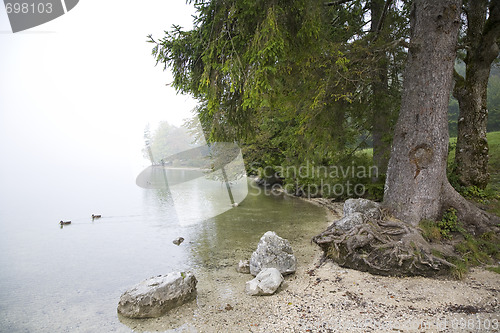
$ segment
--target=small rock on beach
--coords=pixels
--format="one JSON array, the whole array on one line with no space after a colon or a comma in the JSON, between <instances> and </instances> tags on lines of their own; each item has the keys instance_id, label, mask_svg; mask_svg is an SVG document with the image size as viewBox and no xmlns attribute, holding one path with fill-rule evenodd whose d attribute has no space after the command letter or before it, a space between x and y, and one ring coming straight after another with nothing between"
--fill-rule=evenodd
<instances>
[{"instance_id":1,"label":"small rock on beach","mask_svg":"<svg viewBox=\"0 0 500 333\"><path fill-rule=\"evenodd\" d=\"M284 279L278 269L274 268L266 268L261 270L259 274L252 280L246 282L245 292L249 295L254 296L267 295L271 295L275 293L282 283Z\"/></svg>"},{"instance_id":2,"label":"small rock on beach","mask_svg":"<svg viewBox=\"0 0 500 333\"><path fill-rule=\"evenodd\" d=\"M268 230L261 238L256 249L253 253L250 260L250 273L255 276L264 268L277 268L281 274L285 275L294 273L296 270L296 265L297 261L294 255L289 241L280 237L274 232Z\"/></svg>"}]
</instances>

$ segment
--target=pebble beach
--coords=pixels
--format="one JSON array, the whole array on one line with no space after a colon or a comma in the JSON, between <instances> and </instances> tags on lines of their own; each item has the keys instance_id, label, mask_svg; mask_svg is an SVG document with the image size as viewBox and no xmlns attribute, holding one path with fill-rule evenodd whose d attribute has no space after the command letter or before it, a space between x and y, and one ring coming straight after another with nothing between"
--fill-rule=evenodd
<instances>
[{"instance_id":1,"label":"pebble beach","mask_svg":"<svg viewBox=\"0 0 500 333\"><path fill-rule=\"evenodd\" d=\"M305 237L301 243L294 246L294 251L298 261L298 270L293 274L288 276L276 294L269 296L249 296L244 293L245 282L252 279L251 275L236 272L237 263L213 271L210 275L199 278L197 299L171 311L161 318L142 320L119 319L136 332L500 332L500 275L482 268L473 269L463 280L441 279L418 277L385 277L343 268L332 262L327 261L321 264L321 251L315 244L311 244L309 237ZM341 215L341 205L329 211L331 221Z\"/></svg>"}]
</instances>

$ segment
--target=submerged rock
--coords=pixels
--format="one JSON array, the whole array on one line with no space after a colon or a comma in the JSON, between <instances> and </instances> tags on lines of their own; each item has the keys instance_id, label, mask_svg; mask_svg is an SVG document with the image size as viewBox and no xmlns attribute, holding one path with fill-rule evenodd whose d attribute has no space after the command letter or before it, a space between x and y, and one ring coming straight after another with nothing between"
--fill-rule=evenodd
<instances>
[{"instance_id":1,"label":"submerged rock","mask_svg":"<svg viewBox=\"0 0 500 333\"><path fill-rule=\"evenodd\" d=\"M276 268L283 275L295 273L296 269L296 260L291 247L289 241L280 237L274 232L268 230L261 238L256 249L253 253L250 260L250 273L255 276L264 268Z\"/></svg>"},{"instance_id":2,"label":"submerged rock","mask_svg":"<svg viewBox=\"0 0 500 333\"><path fill-rule=\"evenodd\" d=\"M248 295L254 296L267 295L273 295L280 286L284 279L278 269L274 268L266 268L261 270L259 274L252 280L246 282L245 291Z\"/></svg>"},{"instance_id":3,"label":"submerged rock","mask_svg":"<svg viewBox=\"0 0 500 333\"><path fill-rule=\"evenodd\" d=\"M177 245L178 247L184 240L184 238L183 237L179 237L173 240L173 244Z\"/></svg>"},{"instance_id":4,"label":"submerged rock","mask_svg":"<svg viewBox=\"0 0 500 333\"><path fill-rule=\"evenodd\" d=\"M117 310L121 315L131 318L152 318L161 316L171 309L181 305L195 298L197 281L194 275L190 272L173 272L168 274L150 278L141 282L123 293L120 299Z\"/></svg>"}]
</instances>

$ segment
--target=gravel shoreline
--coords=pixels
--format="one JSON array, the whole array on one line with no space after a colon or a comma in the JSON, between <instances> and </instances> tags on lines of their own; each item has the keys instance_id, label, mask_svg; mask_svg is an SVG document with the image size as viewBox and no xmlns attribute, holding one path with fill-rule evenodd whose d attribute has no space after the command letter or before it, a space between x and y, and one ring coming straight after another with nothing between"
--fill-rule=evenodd
<instances>
[{"instance_id":1,"label":"gravel shoreline","mask_svg":"<svg viewBox=\"0 0 500 333\"><path fill-rule=\"evenodd\" d=\"M318 267L321 257L321 250L305 238L302 243L293 247L299 263L296 273L285 277L285 282L275 295L262 297L244 295L244 285L252 276L235 272L235 267L224 267L199 280L197 300L179 307L161 318L138 321L132 321L121 318L122 322L138 332L150 331L165 332L500 332L500 275L480 268L472 270L462 281L419 277L404 278L379 276L340 267L336 263L326 262ZM329 221L338 218L342 211L342 204L329 205ZM324 202L312 199L313 203L324 206Z\"/></svg>"}]
</instances>

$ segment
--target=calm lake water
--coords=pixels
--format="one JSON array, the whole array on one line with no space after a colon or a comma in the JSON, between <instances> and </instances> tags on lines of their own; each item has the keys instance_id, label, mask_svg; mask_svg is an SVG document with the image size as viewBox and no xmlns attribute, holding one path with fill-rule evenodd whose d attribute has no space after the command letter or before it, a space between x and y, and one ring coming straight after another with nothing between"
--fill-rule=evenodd
<instances>
[{"instance_id":1,"label":"calm lake water","mask_svg":"<svg viewBox=\"0 0 500 333\"><path fill-rule=\"evenodd\" d=\"M173 205L172 193L161 189L145 189L137 186L131 174L117 167L89 178L87 174L74 174L51 176L43 172L37 174L35 166L25 166L27 179L2 179L7 187L0 192L0 332L131 332L132 328L118 319L116 308L120 296L126 289L147 278L177 270L192 270L199 280L210 277L210 272L222 268L233 269L239 260L250 256L263 233L272 229L293 244L322 230L326 220L324 210L297 199L261 193L253 186L249 186L249 193L239 206L211 218L210 210L215 210L207 202L207 193L214 197L224 194L225 187L219 184L203 195L181 193L185 199L181 205L188 218L180 219ZM242 295L244 286L236 289L230 285L220 285L221 292ZM181 235L186 240L179 246L173 245L172 240ZM73 224L60 228L59 220L71 220ZM90 214L102 214L102 218L93 221ZM170 171L169 179L175 179L177 171ZM16 187L16 181L23 185Z\"/></svg>"}]
</instances>

